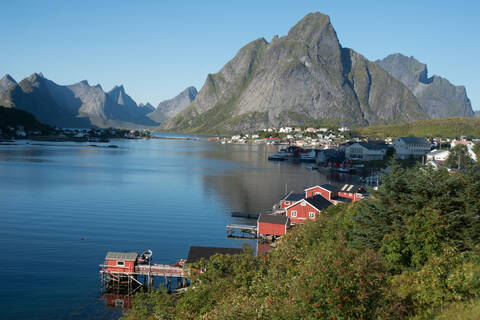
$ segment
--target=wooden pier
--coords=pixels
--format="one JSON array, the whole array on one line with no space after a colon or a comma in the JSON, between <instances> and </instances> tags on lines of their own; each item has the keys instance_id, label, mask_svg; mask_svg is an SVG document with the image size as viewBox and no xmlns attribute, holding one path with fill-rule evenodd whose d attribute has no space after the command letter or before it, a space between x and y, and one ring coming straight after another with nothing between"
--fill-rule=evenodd
<instances>
[{"instance_id":1,"label":"wooden pier","mask_svg":"<svg viewBox=\"0 0 480 320\"><path fill-rule=\"evenodd\" d=\"M257 237L257 226L255 225L246 225L232 224L226 226L227 234L227 238L248 239L256 239ZM234 231L238 231L242 234L240 235L236 235Z\"/></svg>"},{"instance_id":2,"label":"wooden pier","mask_svg":"<svg viewBox=\"0 0 480 320\"><path fill-rule=\"evenodd\" d=\"M170 291L188 286L187 275L182 265L155 264L151 263L151 250L150 255L146 260L143 256L139 257L138 253L134 252L108 252L104 264L100 265L100 277L101 283L100 287L101 295L112 294L123 294L127 297L130 296L141 288L155 288L155 282Z\"/></svg>"}]
</instances>

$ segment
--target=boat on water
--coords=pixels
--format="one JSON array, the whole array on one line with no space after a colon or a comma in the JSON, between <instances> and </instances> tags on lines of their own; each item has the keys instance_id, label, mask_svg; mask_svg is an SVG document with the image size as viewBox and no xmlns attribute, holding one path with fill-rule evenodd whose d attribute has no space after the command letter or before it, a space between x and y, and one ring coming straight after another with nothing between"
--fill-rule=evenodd
<instances>
[{"instance_id":1,"label":"boat on water","mask_svg":"<svg viewBox=\"0 0 480 320\"><path fill-rule=\"evenodd\" d=\"M153 253L151 249L150 251L149 249L145 251L144 251L137 259L138 264L149 264L151 262L151 258Z\"/></svg>"}]
</instances>

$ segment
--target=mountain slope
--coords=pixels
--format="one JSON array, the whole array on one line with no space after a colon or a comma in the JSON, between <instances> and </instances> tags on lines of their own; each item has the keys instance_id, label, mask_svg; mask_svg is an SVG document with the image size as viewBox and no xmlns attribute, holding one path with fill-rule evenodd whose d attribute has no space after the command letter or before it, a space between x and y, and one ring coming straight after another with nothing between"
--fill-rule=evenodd
<instances>
[{"instance_id":1,"label":"mountain slope","mask_svg":"<svg viewBox=\"0 0 480 320\"><path fill-rule=\"evenodd\" d=\"M9 89L0 91L0 103L7 107L13 107L30 112L41 122L60 127L117 127L132 128L158 125L158 123L145 116L152 109L138 106L131 97L126 94L123 86L113 88L110 92L105 93L100 85L90 86L86 80L72 85L64 86L47 79L41 74L34 74L17 84L10 81ZM5 87L2 80L0 82L1 89Z\"/></svg>"},{"instance_id":2,"label":"mountain slope","mask_svg":"<svg viewBox=\"0 0 480 320\"><path fill-rule=\"evenodd\" d=\"M280 38L276 37L269 43L263 38L253 41L240 49L236 56L225 65L218 73L208 75L205 83L192 104L177 116L162 125L162 129L196 132L222 132L258 130L270 126L308 124L312 123L331 122L348 125L364 125L406 121L426 117L412 93L400 82L379 67L351 49L342 48L328 16L318 13L310 13L289 31L288 35Z\"/></svg>"},{"instance_id":3,"label":"mountain slope","mask_svg":"<svg viewBox=\"0 0 480 320\"><path fill-rule=\"evenodd\" d=\"M163 122L174 117L184 109L190 105L197 95L197 91L195 87L191 86L183 91L175 97L171 99L163 101L159 104L155 110L148 114L148 117L155 121L159 122Z\"/></svg>"},{"instance_id":4,"label":"mountain slope","mask_svg":"<svg viewBox=\"0 0 480 320\"><path fill-rule=\"evenodd\" d=\"M469 98L467 96L465 87L452 85L447 79L437 76L428 77L428 73L427 66L417 60L413 57L408 57L397 53L388 56L381 60L377 60L376 63L407 86L414 94L425 112L432 118L441 118L454 116L471 117L474 115Z\"/></svg>"}]
</instances>

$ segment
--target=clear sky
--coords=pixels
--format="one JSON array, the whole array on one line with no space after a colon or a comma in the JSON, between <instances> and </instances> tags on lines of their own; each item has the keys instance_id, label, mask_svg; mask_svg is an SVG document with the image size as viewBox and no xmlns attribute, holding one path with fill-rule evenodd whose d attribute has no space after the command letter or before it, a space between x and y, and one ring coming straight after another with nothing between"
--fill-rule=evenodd
<instances>
[{"instance_id":1,"label":"clear sky","mask_svg":"<svg viewBox=\"0 0 480 320\"><path fill-rule=\"evenodd\" d=\"M34 72L42 72L48 78L60 84L70 84L86 79L93 85L99 83L107 91L117 84L123 84L127 92L138 102L150 102L156 106L160 101L173 97L188 86L194 85L199 91L208 73L215 73L244 45L257 38L263 37L269 42L274 35L284 36L291 27L309 12L319 11L329 15L342 46L352 48L372 61L397 52L413 56L428 65L430 75L436 74L447 78L456 85L465 85L474 110L480 110L480 16L480 1L415 1L411 0L393 1L268 0L216 1L117 1L97 0L67 1L39 0L15 1L1 0L0 5L0 77L7 73L18 81Z\"/></svg>"}]
</instances>

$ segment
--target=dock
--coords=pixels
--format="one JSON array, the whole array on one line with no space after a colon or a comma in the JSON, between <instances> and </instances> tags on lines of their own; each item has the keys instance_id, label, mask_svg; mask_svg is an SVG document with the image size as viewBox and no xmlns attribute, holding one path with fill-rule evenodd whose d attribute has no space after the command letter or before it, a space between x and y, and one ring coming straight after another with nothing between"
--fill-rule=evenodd
<instances>
[{"instance_id":1,"label":"dock","mask_svg":"<svg viewBox=\"0 0 480 320\"><path fill-rule=\"evenodd\" d=\"M258 218L260 214L252 213L242 212L238 212L234 211L236 212L231 212L231 217L238 217L250 219L258 219Z\"/></svg>"},{"instance_id":2,"label":"dock","mask_svg":"<svg viewBox=\"0 0 480 320\"><path fill-rule=\"evenodd\" d=\"M255 225L245 225L235 224L231 224L226 226L227 234L227 238L249 239L256 239L257 237L257 226ZM242 234L240 235L236 235L234 231L238 231Z\"/></svg>"}]
</instances>

